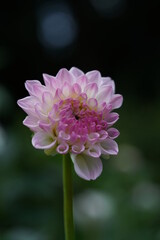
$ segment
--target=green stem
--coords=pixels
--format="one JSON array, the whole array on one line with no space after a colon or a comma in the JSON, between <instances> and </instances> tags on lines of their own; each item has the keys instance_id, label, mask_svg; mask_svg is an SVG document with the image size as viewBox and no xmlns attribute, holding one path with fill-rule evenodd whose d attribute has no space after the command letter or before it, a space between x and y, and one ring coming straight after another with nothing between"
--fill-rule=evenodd
<instances>
[{"instance_id":1,"label":"green stem","mask_svg":"<svg viewBox=\"0 0 160 240\"><path fill-rule=\"evenodd\" d=\"M65 236L65 240L74 240L74 231L73 216L73 212L72 195L73 195L72 190L72 165L71 161L70 156L68 153L67 155L63 155L63 185L64 203L64 224Z\"/></svg>"}]
</instances>

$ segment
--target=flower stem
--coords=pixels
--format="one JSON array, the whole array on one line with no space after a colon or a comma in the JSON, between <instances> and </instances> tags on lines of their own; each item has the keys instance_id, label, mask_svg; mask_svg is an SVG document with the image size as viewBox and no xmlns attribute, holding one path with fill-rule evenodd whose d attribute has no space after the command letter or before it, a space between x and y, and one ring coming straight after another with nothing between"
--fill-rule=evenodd
<instances>
[{"instance_id":1,"label":"flower stem","mask_svg":"<svg viewBox=\"0 0 160 240\"><path fill-rule=\"evenodd\" d=\"M72 189L72 168L70 156L68 153L67 155L63 155L63 185L64 203L64 224L65 236L65 240L74 240L74 232L73 215L73 211L72 194L73 196Z\"/></svg>"}]
</instances>

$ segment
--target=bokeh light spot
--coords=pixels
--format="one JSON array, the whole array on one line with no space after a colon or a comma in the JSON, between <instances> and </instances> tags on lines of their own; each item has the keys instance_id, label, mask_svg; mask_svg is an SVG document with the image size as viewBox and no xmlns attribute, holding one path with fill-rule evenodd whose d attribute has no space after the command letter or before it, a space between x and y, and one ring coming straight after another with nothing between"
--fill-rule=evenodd
<instances>
[{"instance_id":1,"label":"bokeh light spot","mask_svg":"<svg viewBox=\"0 0 160 240\"><path fill-rule=\"evenodd\" d=\"M37 28L38 34L38 38L43 47L51 49L59 49L67 47L72 44L75 40L77 35L77 24L69 7L61 4L62 5L53 5L49 6L47 5L39 10L38 13L38 24Z\"/></svg>"}]
</instances>

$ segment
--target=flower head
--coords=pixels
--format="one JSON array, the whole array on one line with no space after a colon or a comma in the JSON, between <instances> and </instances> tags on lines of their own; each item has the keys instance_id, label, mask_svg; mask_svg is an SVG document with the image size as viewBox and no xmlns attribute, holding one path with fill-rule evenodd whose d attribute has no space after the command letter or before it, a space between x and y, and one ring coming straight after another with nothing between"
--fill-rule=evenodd
<instances>
[{"instance_id":1,"label":"flower head","mask_svg":"<svg viewBox=\"0 0 160 240\"><path fill-rule=\"evenodd\" d=\"M43 149L47 155L64 154L69 153L73 162L76 173L81 177L87 180L95 179L102 173L102 164L100 156L116 155L118 152L118 146L114 139L119 136L119 131L111 126L118 120L119 115L112 110L118 108L122 105L123 97L119 94L115 94L115 85L113 80L108 77L102 77L99 71L91 71L85 74L77 68L74 67L69 70L65 69L61 69L55 77L47 74L43 74L45 85L41 85L40 81L34 80L26 81L25 86L30 96L18 100L18 105L29 115L24 119L23 124L31 129L34 133L32 140L33 146L38 149Z\"/></svg>"}]
</instances>

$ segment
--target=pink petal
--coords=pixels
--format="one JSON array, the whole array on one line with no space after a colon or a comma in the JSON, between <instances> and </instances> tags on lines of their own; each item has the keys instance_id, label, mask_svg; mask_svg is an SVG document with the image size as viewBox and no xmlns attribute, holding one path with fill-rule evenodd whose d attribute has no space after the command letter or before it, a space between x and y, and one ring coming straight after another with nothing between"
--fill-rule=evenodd
<instances>
[{"instance_id":1,"label":"pink petal","mask_svg":"<svg viewBox=\"0 0 160 240\"><path fill-rule=\"evenodd\" d=\"M42 95L42 100L45 105L49 107L51 107L53 104L53 95L49 92L44 92Z\"/></svg>"},{"instance_id":2,"label":"pink petal","mask_svg":"<svg viewBox=\"0 0 160 240\"><path fill-rule=\"evenodd\" d=\"M27 96L29 97L26 97L17 101L17 104L29 115L36 116L35 110L34 108L35 104L39 103L38 102L38 98L37 100L36 98L32 96Z\"/></svg>"},{"instance_id":3,"label":"pink petal","mask_svg":"<svg viewBox=\"0 0 160 240\"><path fill-rule=\"evenodd\" d=\"M62 144L58 145L57 149L56 149L59 154L66 154L68 152L69 148L68 144L64 143L60 143Z\"/></svg>"},{"instance_id":4,"label":"pink petal","mask_svg":"<svg viewBox=\"0 0 160 240\"><path fill-rule=\"evenodd\" d=\"M113 93L113 91L112 86L108 85L109 86L104 86L101 88L100 89L96 97L97 101L100 103L104 102L109 103L112 95Z\"/></svg>"},{"instance_id":5,"label":"pink petal","mask_svg":"<svg viewBox=\"0 0 160 240\"><path fill-rule=\"evenodd\" d=\"M90 98L88 101L89 108L90 107L93 109L97 107L98 105L98 103L96 99L94 98Z\"/></svg>"},{"instance_id":6,"label":"pink petal","mask_svg":"<svg viewBox=\"0 0 160 240\"><path fill-rule=\"evenodd\" d=\"M66 69L64 68L60 70L56 76L56 77L62 85L66 82L70 83L68 84L73 84L74 80L72 74Z\"/></svg>"},{"instance_id":7,"label":"pink petal","mask_svg":"<svg viewBox=\"0 0 160 240\"><path fill-rule=\"evenodd\" d=\"M55 94L53 101L54 103L65 98L65 96L63 94L61 89L59 88L57 88Z\"/></svg>"},{"instance_id":8,"label":"pink petal","mask_svg":"<svg viewBox=\"0 0 160 240\"><path fill-rule=\"evenodd\" d=\"M100 137L99 135L99 140L102 141L104 141L108 136L108 135L107 131L103 130L102 129L99 133Z\"/></svg>"},{"instance_id":9,"label":"pink petal","mask_svg":"<svg viewBox=\"0 0 160 240\"><path fill-rule=\"evenodd\" d=\"M72 89L73 93L77 95L80 95L82 90L81 89L80 85L78 83L74 83L76 84L73 84Z\"/></svg>"},{"instance_id":10,"label":"pink petal","mask_svg":"<svg viewBox=\"0 0 160 240\"><path fill-rule=\"evenodd\" d=\"M91 132L93 133L88 134L88 141L93 144L93 143L97 142L97 141L99 138L100 134L96 132Z\"/></svg>"},{"instance_id":11,"label":"pink petal","mask_svg":"<svg viewBox=\"0 0 160 240\"><path fill-rule=\"evenodd\" d=\"M49 113L49 118L51 121L52 122L59 121L60 117L59 118L59 113L58 108L59 110L59 105L58 104L54 104L52 109Z\"/></svg>"},{"instance_id":12,"label":"pink petal","mask_svg":"<svg viewBox=\"0 0 160 240\"><path fill-rule=\"evenodd\" d=\"M79 69L75 67L73 67L68 71L73 74L76 78L82 75L84 75L84 73Z\"/></svg>"},{"instance_id":13,"label":"pink petal","mask_svg":"<svg viewBox=\"0 0 160 240\"><path fill-rule=\"evenodd\" d=\"M42 132L38 132L36 133L35 133L32 139L32 145L37 149L48 149L53 147L53 145L54 147L56 143L56 139L54 139L49 135L46 133Z\"/></svg>"},{"instance_id":14,"label":"pink petal","mask_svg":"<svg viewBox=\"0 0 160 240\"><path fill-rule=\"evenodd\" d=\"M94 144L96 145L92 145L89 147L90 148L86 150L85 153L90 156L95 158L99 158L101 155L101 149L98 145Z\"/></svg>"},{"instance_id":15,"label":"pink petal","mask_svg":"<svg viewBox=\"0 0 160 240\"><path fill-rule=\"evenodd\" d=\"M61 87L62 83L61 85L61 81L60 83L59 80L55 77L47 74L43 74L43 77L45 84L48 88L49 90L50 88L52 93L53 92L54 93L57 88Z\"/></svg>"},{"instance_id":16,"label":"pink petal","mask_svg":"<svg viewBox=\"0 0 160 240\"><path fill-rule=\"evenodd\" d=\"M113 80L109 77L103 77L101 78L102 80L101 86L108 85L112 86L113 92L115 92L115 84Z\"/></svg>"},{"instance_id":17,"label":"pink petal","mask_svg":"<svg viewBox=\"0 0 160 240\"><path fill-rule=\"evenodd\" d=\"M123 100L123 99L122 95L118 94L114 94L116 95L113 95L112 100L111 98L110 104L112 104L112 109L116 109L120 107L121 107Z\"/></svg>"},{"instance_id":18,"label":"pink petal","mask_svg":"<svg viewBox=\"0 0 160 240\"><path fill-rule=\"evenodd\" d=\"M68 141L66 140L70 140L70 135L61 130L58 135L58 139Z\"/></svg>"},{"instance_id":19,"label":"pink petal","mask_svg":"<svg viewBox=\"0 0 160 240\"><path fill-rule=\"evenodd\" d=\"M71 89L72 91L71 86L69 83L65 82L62 88L62 92L65 97L67 97L71 96Z\"/></svg>"},{"instance_id":20,"label":"pink petal","mask_svg":"<svg viewBox=\"0 0 160 240\"><path fill-rule=\"evenodd\" d=\"M42 120L47 120L48 114L43 111L45 110L42 106L42 104L38 103L35 105L35 111L38 117Z\"/></svg>"},{"instance_id":21,"label":"pink petal","mask_svg":"<svg viewBox=\"0 0 160 240\"><path fill-rule=\"evenodd\" d=\"M113 125L119 118L119 114L114 112L111 113L110 112L106 120L108 125L109 126Z\"/></svg>"},{"instance_id":22,"label":"pink petal","mask_svg":"<svg viewBox=\"0 0 160 240\"><path fill-rule=\"evenodd\" d=\"M103 154L117 155L118 153L118 146L116 142L114 140L110 139L106 139L106 140L100 143L102 155Z\"/></svg>"},{"instance_id":23,"label":"pink petal","mask_svg":"<svg viewBox=\"0 0 160 240\"><path fill-rule=\"evenodd\" d=\"M48 123L40 121L39 123L39 127L46 132L50 134L52 131L52 124L50 123Z\"/></svg>"},{"instance_id":24,"label":"pink petal","mask_svg":"<svg viewBox=\"0 0 160 240\"><path fill-rule=\"evenodd\" d=\"M112 80L110 77L104 77L100 78L102 79L102 84L100 85L110 85L110 84Z\"/></svg>"},{"instance_id":25,"label":"pink petal","mask_svg":"<svg viewBox=\"0 0 160 240\"><path fill-rule=\"evenodd\" d=\"M99 86L101 82L101 75L99 71L95 70L92 71L88 72L87 71L86 75L89 81L90 82L94 82L98 84Z\"/></svg>"},{"instance_id":26,"label":"pink petal","mask_svg":"<svg viewBox=\"0 0 160 240\"><path fill-rule=\"evenodd\" d=\"M77 83L81 86L82 92L86 86L88 82L88 80L86 76L84 75L80 76L77 80Z\"/></svg>"},{"instance_id":27,"label":"pink petal","mask_svg":"<svg viewBox=\"0 0 160 240\"><path fill-rule=\"evenodd\" d=\"M107 131L110 138L113 139L117 138L119 135L120 134L118 130L114 128L109 128Z\"/></svg>"},{"instance_id":28,"label":"pink petal","mask_svg":"<svg viewBox=\"0 0 160 240\"><path fill-rule=\"evenodd\" d=\"M38 120L39 122L39 119L32 116L28 116L24 119L23 124L31 129L31 130L35 131L39 131L40 130Z\"/></svg>"},{"instance_id":29,"label":"pink petal","mask_svg":"<svg viewBox=\"0 0 160 240\"><path fill-rule=\"evenodd\" d=\"M74 168L77 174L77 175L86 180L95 180L101 174L102 170L102 163L100 159L101 158L94 158L84 154L71 154L71 158L74 164Z\"/></svg>"},{"instance_id":30,"label":"pink petal","mask_svg":"<svg viewBox=\"0 0 160 240\"><path fill-rule=\"evenodd\" d=\"M43 74L43 78L46 86L50 88L54 89L54 87L55 77L48 74Z\"/></svg>"},{"instance_id":31,"label":"pink petal","mask_svg":"<svg viewBox=\"0 0 160 240\"><path fill-rule=\"evenodd\" d=\"M84 92L87 94L88 98L94 98L96 95L98 91L98 87L96 83L89 83L89 85L88 83L84 89Z\"/></svg>"},{"instance_id":32,"label":"pink petal","mask_svg":"<svg viewBox=\"0 0 160 240\"><path fill-rule=\"evenodd\" d=\"M80 145L73 145L72 148L72 152L76 154L78 154L82 153L85 149L84 145L78 144Z\"/></svg>"},{"instance_id":33,"label":"pink petal","mask_svg":"<svg viewBox=\"0 0 160 240\"><path fill-rule=\"evenodd\" d=\"M39 81L35 80L28 80L25 82L25 86L31 96L35 96L39 98L40 100L42 95L42 94L46 89L46 87L42 85Z\"/></svg>"}]
</instances>

